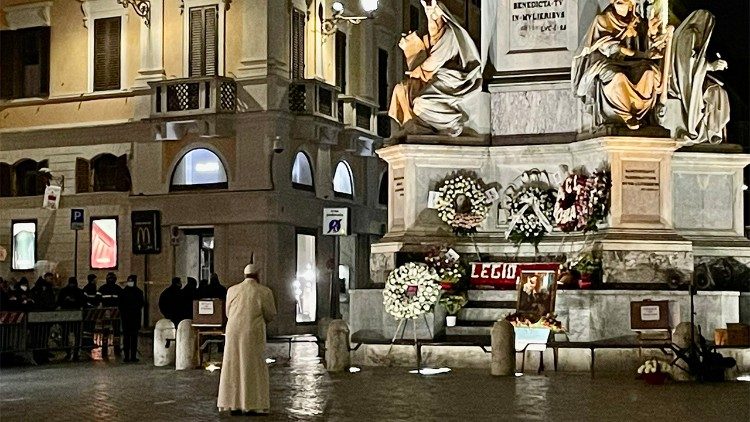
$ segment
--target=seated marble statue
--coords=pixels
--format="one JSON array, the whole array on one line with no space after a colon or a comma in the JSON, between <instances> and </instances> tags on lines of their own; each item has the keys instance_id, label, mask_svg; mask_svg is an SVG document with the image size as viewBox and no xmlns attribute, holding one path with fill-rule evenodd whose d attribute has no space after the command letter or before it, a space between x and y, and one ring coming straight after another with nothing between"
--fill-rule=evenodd
<instances>
[{"instance_id":1,"label":"seated marble statue","mask_svg":"<svg viewBox=\"0 0 750 422\"><path fill-rule=\"evenodd\" d=\"M460 26L444 5L434 0L430 0L430 5L422 1L428 20L428 34L421 38L413 32L401 39L399 46L404 52L409 70L406 74L410 77L394 88L389 113L408 133L441 133L456 137L465 132L467 122L474 108L483 106L479 101L465 101L473 95L481 93L482 85L480 59L477 48L467 31Z\"/></svg>"},{"instance_id":2,"label":"seated marble statue","mask_svg":"<svg viewBox=\"0 0 750 422\"><path fill-rule=\"evenodd\" d=\"M706 73L727 69L726 61L719 59L712 62L707 61L707 49L715 24L715 17L707 10L699 10L694 12L680 24L674 34L672 43L670 79L669 84L669 97L665 118L661 120L663 126L672 131L672 136L681 140L687 145L703 142L719 143L723 140L724 130L729 120L730 111L728 97L720 82Z\"/></svg>"},{"instance_id":3,"label":"seated marble statue","mask_svg":"<svg viewBox=\"0 0 750 422\"><path fill-rule=\"evenodd\" d=\"M638 14L636 0L611 0L610 4L598 15L584 38L583 43L573 60L571 75L572 87L576 96L584 98L593 98L595 108L595 124L612 123L623 123L633 130L648 123L646 118L659 100L662 88L663 71L661 65L667 38L657 19L645 20Z\"/></svg>"}]
</instances>

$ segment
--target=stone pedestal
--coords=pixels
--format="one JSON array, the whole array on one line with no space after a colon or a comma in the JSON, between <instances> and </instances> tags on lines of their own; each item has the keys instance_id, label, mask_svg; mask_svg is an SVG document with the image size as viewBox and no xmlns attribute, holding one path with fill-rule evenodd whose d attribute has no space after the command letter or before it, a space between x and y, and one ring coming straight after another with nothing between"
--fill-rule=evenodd
<instances>
[{"instance_id":1,"label":"stone pedestal","mask_svg":"<svg viewBox=\"0 0 750 422\"><path fill-rule=\"evenodd\" d=\"M329 322L325 344L326 350L325 354L326 364L326 369L330 372L338 372L347 370L350 366L349 339L349 328L344 320L336 320Z\"/></svg>"},{"instance_id":2,"label":"stone pedestal","mask_svg":"<svg viewBox=\"0 0 750 422\"><path fill-rule=\"evenodd\" d=\"M604 166L610 168L612 177L611 212L597 234L588 237L603 257L603 281L610 284L683 283L691 279L695 263L694 243L701 248L700 254L716 259L723 257L740 257L750 262L750 242L742 238L742 170L750 161L750 155L733 152L675 152L679 145L671 138L607 135L568 143L524 145L504 145L458 144L456 139L432 136L426 144L407 143L387 147L376 151L389 165L389 202L388 231L379 245L373 247L371 259L373 281L382 282L395 265L397 252L424 252L435 244L452 244L459 253L475 254L476 249L471 239L455 237L448 226L439 219L437 211L428 207L428 197L440 181L456 170L474 171L487 185L498 187L501 194L509 185L516 184L522 172L532 169L547 171L554 185L562 180L561 164L570 169L582 168L589 173ZM536 251L530 244L518 247L505 239L505 231L508 227L506 199L502 198L491 207L487 218L478 229L475 241L480 253L501 256L528 257L577 253L585 244L581 233L564 234L556 230L542 241ZM693 204L700 201L698 211ZM645 129L636 133L649 134Z\"/></svg>"},{"instance_id":3,"label":"stone pedestal","mask_svg":"<svg viewBox=\"0 0 750 422\"><path fill-rule=\"evenodd\" d=\"M514 376L516 368L515 343L515 333L512 324L507 321L503 320L494 323L491 333L492 359L491 366L491 374L497 376Z\"/></svg>"},{"instance_id":4,"label":"stone pedestal","mask_svg":"<svg viewBox=\"0 0 750 422\"><path fill-rule=\"evenodd\" d=\"M154 330L153 353L154 365L158 367L174 364L176 359L176 348L174 340L176 337L176 330L172 321L168 319L161 319L156 324ZM167 345L167 340L170 340L168 347Z\"/></svg>"},{"instance_id":5,"label":"stone pedestal","mask_svg":"<svg viewBox=\"0 0 750 422\"><path fill-rule=\"evenodd\" d=\"M192 319L185 319L180 322L176 334L176 370L192 369L198 365L197 356L197 350L198 346L197 341L197 332L192 326Z\"/></svg>"}]
</instances>

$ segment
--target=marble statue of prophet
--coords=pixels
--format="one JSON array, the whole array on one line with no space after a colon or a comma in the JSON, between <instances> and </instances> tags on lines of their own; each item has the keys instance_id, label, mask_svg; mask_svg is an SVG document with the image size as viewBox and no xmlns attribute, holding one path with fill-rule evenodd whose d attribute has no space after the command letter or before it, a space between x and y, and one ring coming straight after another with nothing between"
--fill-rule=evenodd
<instances>
[{"instance_id":1,"label":"marble statue of prophet","mask_svg":"<svg viewBox=\"0 0 750 422\"><path fill-rule=\"evenodd\" d=\"M696 10L681 23L673 35L671 60L672 68L669 84L669 97L676 100L670 100L667 105L677 110L667 110L667 116L661 124L672 131L672 136L679 138L687 145L703 142L717 143L723 141L723 132L729 120L730 111L728 97L720 82L706 72L725 70L727 66L726 61L719 59L711 62L707 61L707 49L715 24L715 17L707 10Z\"/></svg>"},{"instance_id":2,"label":"marble statue of prophet","mask_svg":"<svg viewBox=\"0 0 750 422\"><path fill-rule=\"evenodd\" d=\"M461 27L443 4L432 0L428 4L422 1L428 20L428 34L420 39L414 32L402 38L399 45L404 52L409 69L408 78L394 88L389 113L408 133L443 133L455 137L465 132L465 124L475 107L482 106L479 101L465 101L473 95L481 93L482 86L480 57L476 46L466 30Z\"/></svg>"},{"instance_id":3,"label":"marble statue of prophet","mask_svg":"<svg viewBox=\"0 0 750 422\"><path fill-rule=\"evenodd\" d=\"M609 123L623 123L633 130L645 124L646 117L659 101L662 90L663 71L661 63L667 41L663 28L659 28L659 18L648 20L643 19L638 12L635 0L611 0L610 4L598 15L583 40L583 44L573 60L571 72L572 87L576 96L594 98L596 124Z\"/></svg>"}]
</instances>

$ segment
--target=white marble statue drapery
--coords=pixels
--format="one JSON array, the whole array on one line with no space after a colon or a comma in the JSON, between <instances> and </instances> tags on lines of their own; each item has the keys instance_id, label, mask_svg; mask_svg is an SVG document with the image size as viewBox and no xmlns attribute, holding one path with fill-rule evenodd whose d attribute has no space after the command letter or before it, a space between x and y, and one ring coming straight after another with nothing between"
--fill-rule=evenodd
<instances>
[{"instance_id":1,"label":"white marble statue drapery","mask_svg":"<svg viewBox=\"0 0 750 422\"><path fill-rule=\"evenodd\" d=\"M698 10L689 15L680 25L674 33L671 58L672 70L669 83L669 97L678 100L668 102L668 107L679 107L679 112L675 111L668 113L662 124L672 131L673 136L682 139L687 145L703 142L717 143L722 141L724 129L728 123L730 111L728 97L720 83L706 72L725 69L727 65L723 60L707 61L707 49L715 24L715 17L707 10Z\"/></svg>"},{"instance_id":2,"label":"white marble statue drapery","mask_svg":"<svg viewBox=\"0 0 750 422\"><path fill-rule=\"evenodd\" d=\"M478 101L465 101L473 95L481 93L482 86L480 57L476 46L466 30L462 28L444 5L433 1L430 6L423 2L428 19L429 34L420 39L413 33L403 38L399 44L404 52L410 69L409 78L394 88L389 115L403 127L409 123L414 126L407 126L407 132L416 133L422 131L444 133L455 137L464 133L464 125L471 114L479 111L472 109L483 105Z\"/></svg>"}]
</instances>

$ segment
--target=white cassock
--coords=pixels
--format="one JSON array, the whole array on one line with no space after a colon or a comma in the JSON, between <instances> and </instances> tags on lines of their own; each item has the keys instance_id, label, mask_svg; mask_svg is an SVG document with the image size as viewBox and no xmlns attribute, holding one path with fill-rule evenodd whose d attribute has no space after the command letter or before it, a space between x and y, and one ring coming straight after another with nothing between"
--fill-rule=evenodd
<instances>
[{"instance_id":1,"label":"white cassock","mask_svg":"<svg viewBox=\"0 0 750 422\"><path fill-rule=\"evenodd\" d=\"M227 289L226 308L227 320L225 344L217 404L219 410L266 411L270 409L269 374L264 357L266 334L266 323L270 322L276 314L273 295L270 289L260 284L254 279L246 278L243 282Z\"/></svg>"}]
</instances>

